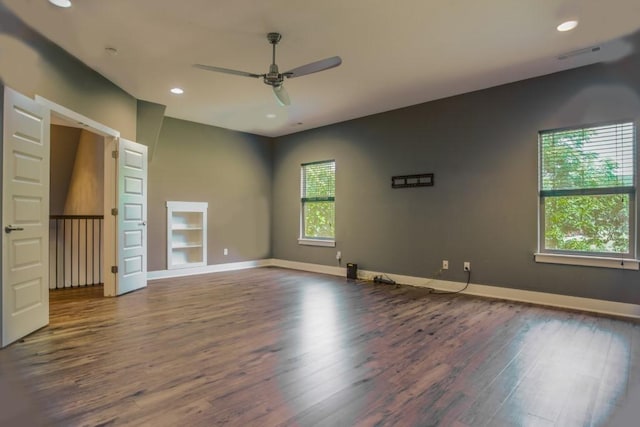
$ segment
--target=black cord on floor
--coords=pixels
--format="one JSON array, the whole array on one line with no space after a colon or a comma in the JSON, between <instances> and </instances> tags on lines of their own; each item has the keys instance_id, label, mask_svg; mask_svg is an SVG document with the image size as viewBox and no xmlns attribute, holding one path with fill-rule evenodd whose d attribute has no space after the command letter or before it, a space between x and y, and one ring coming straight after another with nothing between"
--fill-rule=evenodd
<instances>
[{"instance_id":1,"label":"black cord on floor","mask_svg":"<svg viewBox=\"0 0 640 427\"><path fill-rule=\"evenodd\" d=\"M431 289L430 292L431 294L444 295L449 295L458 294L464 292L468 287L470 283L471 274L471 270L467 270L468 276L467 281L464 287L464 288L461 289L457 291L439 291Z\"/></svg>"}]
</instances>

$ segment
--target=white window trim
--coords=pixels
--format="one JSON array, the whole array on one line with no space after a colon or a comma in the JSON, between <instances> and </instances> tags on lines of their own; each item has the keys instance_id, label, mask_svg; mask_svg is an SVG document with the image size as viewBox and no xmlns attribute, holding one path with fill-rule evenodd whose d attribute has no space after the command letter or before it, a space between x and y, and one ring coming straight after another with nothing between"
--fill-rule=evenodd
<instances>
[{"instance_id":1,"label":"white window trim","mask_svg":"<svg viewBox=\"0 0 640 427\"><path fill-rule=\"evenodd\" d=\"M572 255L544 253L534 253L535 262L540 263L562 264L567 265L596 267L609 268L623 270L640 270L640 260L635 259L578 255Z\"/></svg>"},{"instance_id":2,"label":"white window trim","mask_svg":"<svg viewBox=\"0 0 640 427\"><path fill-rule=\"evenodd\" d=\"M304 237L304 205L305 204L301 203L300 210L300 219L299 223L300 225L298 243L300 245L310 246L327 247L336 247L335 238L335 234L333 239L327 238L322 238ZM317 162L318 163L333 162L335 168L336 161L334 158L333 160L329 160ZM304 166L304 163L301 168L301 173ZM334 207L335 205L335 195L334 197Z\"/></svg>"},{"instance_id":3,"label":"white window trim","mask_svg":"<svg viewBox=\"0 0 640 427\"><path fill-rule=\"evenodd\" d=\"M311 246L330 247L334 247L337 245L336 244L335 240L325 240L315 239L303 238L299 238L298 240L298 244L303 245Z\"/></svg>"},{"instance_id":4,"label":"white window trim","mask_svg":"<svg viewBox=\"0 0 640 427\"><path fill-rule=\"evenodd\" d=\"M638 261L636 226L638 215L636 210L637 198L637 178L634 177L633 191L629 193L630 216L629 221L630 235L629 250L631 258L602 256L585 254L546 252L546 248L544 240L544 225L542 197L540 196L541 180L541 153L540 143L538 143L538 222L538 252L534 253L535 262L581 266L600 267L627 270L639 270L640 259ZM637 153L638 123L632 119L627 119L615 123L620 123L631 122L634 130L634 153ZM592 125L585 125L581 127L583 128L598 126L596 123ZM638 172L636 163L634 175ZM537 135L540 138L541 131Z\"/></svg>"}]
</instances>

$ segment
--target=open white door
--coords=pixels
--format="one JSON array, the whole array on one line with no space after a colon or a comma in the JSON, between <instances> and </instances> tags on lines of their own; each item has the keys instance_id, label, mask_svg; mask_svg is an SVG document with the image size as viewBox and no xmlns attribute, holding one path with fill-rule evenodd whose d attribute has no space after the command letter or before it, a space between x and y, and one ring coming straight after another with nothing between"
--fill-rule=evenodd
<instances>
[{"instance_id":1,"label":"open white door","mask_svg":"<svg viewBox=\"0 0 640 427\"><path fill-rule=\"evenodd\" d=\"M49 323L48 265L49 233L49 201L50 115L47 108L5 86L4 94L3 157L2 254L2 347L7 345L44 326Z\"/></svg>"},{"instance_id":2,"label":"open white door","mask_svg":"<svg viewBox=\"0 0 640 427\"><path fill-rule=\"evenodd\" d=\"M147 281L147 232L146 228L147 212L147 146L120 138L118 145L118 168L117 173L118 177L117 254L118 265L117 270L117 296L122 294L146 287Z\"/></svg>"}]
</instances>

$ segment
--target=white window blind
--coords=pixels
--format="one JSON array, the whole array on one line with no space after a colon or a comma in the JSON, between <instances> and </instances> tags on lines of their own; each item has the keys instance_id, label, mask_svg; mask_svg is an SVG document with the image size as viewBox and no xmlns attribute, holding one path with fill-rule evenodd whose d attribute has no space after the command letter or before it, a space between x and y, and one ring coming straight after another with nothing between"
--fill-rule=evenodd
<instances>
[{"instance_id":1,"label":"white window blind","mask_svg":"<svg viewBox=\"0 0 640 427\"><path fill-rule=\"evenodd\" d=\"M549 131L541 133L541 173L542 195L577 194L593 194L595 189L608 189L617 192L627 192L633 188L635 169L634 144L635 134L633 122L561 131Z\"/></svg>"}]
</instances>

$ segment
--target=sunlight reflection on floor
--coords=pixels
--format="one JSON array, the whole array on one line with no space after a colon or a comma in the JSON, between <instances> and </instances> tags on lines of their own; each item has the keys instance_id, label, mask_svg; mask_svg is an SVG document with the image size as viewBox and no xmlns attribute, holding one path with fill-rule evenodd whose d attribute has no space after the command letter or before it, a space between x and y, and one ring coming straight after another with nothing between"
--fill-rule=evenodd
<instances>
[{"instance_id":1,"label":"sunlight reflection on floor","mask_svg":"<svg viewBox=\"0 0 640 427\"><path fill-rule=\"evenodd\" d=\"M312 359L316 363L306 363L301 366L300 375L307 379L306 389L307 403L314 403L349 386L348 375L348 358L343 355L343 342L345 338L337 332L343 329L337 324L339 320L337 303L335 293L323 286L313 286L304 292L302 300L302 316L299 331L300 350L305 353L305 358ZM309 384L309 381L316 381L316 384Z\"/></svg>"},{"instance_id":2,"label":"sunlight reflection on floor","mask_svg":"<svg viewBox=\"0 0 640 427\"><path fill-rule=\"evenodd\" d=\"M541 323L530 328L518 342L519 354L512 360L521 371L515 376L522 379L505 400L497 415L499 419L513 420L519 416L530 415L558 425L599 425L610 416L612 411L625 395L629 368L629 350L625 340L614 331L594 327L583 322L562 323L553 321ZM590 419L576 419L576 413L582 417L591 415ZM552 329L557 329L557 334L551 335L546 332ZM554 336L551 340L545 339L546 336ZM579 394L581 398L574 398Z\"/></svg>"}]
</instances>

